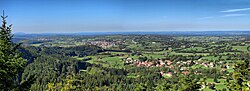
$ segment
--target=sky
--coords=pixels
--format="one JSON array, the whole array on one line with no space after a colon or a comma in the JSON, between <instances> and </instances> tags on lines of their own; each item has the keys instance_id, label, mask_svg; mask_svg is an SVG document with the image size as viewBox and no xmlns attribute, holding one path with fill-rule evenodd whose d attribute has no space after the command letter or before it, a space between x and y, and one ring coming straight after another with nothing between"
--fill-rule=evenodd
<instances>
[{"instance_id":1,"label":"sky","mask_svg":"<svg viewBox=\"0 0 250 91\"><path fill-rule=\"evenodd\" d=\"M5 12L8 16L7 20L8 24L13 24L12 28L14 33L18 32L31 33L66 33L89 32L135 32L180 31L250 31L250 0L0 0L0 10Z\"/></svg>"}]
</instances>

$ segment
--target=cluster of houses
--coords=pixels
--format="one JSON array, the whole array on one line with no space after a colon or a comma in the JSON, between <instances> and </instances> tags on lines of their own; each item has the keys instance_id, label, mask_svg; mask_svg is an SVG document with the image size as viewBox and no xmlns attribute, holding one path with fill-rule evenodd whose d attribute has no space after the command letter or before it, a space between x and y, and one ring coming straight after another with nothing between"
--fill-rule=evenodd
<instances>
[{"instance_id":1,"label":"cluster of houses","mask_svg":"<svg viewBox=\"0 0 250 91\"><path fill-rule=\"evenodd\" d=\"M171 77L174 74L172 73L176 73L176 69L179 69L180 72L185 75L190 74L191 72L189 71L189 67L196 64L197 65L201 65L208 68L212 68L215 67L215 63L213 62L209 62L201 61L201 59L200 59L197 61L190 61L192 60L184 61L179 61L174 64L173 63L171 60L163 60L147 61L142 61L135 59L135 60L132 58L126 58L124 62L127 64L134 65L138 67L165 67L170 69L174 71L175 72L166 72L162 71L159 73L163 76ZM222 67L222 71L227 71L225 70L231 68L229 67L231 66L227 65L223 68ZM201 72L195 71L194 73L193 71L192 74L202 74ZM223 62L218 62L218 64L223 64ZM177 67L179 68L174 68Z\"/></svg>"},{"instance_id":2,"label":"cluster of houses","mask_svg":"<svg viewBox=\"0 0 250 91\"><path fill-rule=\"evenodd\" d=\"M168 60L158 60L153 62L149 61L141 61L136 59L135 61L133 58L127 58L125 62L125 63L130 64L137 65L135 66L142 67L142 66L149 67L154 67L154 66L158 67L162 67L166 65L170 66L174 63L172 61Z\"/></svg>"},{"instance_id":3,"label":"cluster of houses","mask_svg":"<svg viewBox=\"0 0 250 91\"><path fill-rule=\"evenodd\" d=\"M161 71L160 74L165 77L172 77L173 73L171 72L166 73L163 71Z\"/></svg>"},{"instance_id":4,"label":"cluster of houses","mask_svg":"<svg viewBox=\"0 0 250 91\"><path fill-rule=\"evenodd\" d=\"M104 49L109 48L116 45L114 42L100 41L91 41L89 44L98 46L104 48Z\"/></svg>"}]
</instances>

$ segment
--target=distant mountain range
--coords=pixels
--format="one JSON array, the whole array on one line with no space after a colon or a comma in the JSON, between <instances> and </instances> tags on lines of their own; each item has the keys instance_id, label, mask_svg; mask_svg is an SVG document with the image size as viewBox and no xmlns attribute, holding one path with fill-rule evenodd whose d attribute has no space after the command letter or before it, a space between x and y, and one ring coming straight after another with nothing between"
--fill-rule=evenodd
<instances>
[{"instance_id":1,"label":"distant mountain range","mask_svg":"<svg viewBox=\"0 0 250 91\"><path fill-rule=\"evenodd\" d=\"M53 35L110 35L117 34L126 35L130 34L141 35L151 34L162 35L194 35L209 36L214 35L212 36L217 36L224 35L222 36L229 35L250 35L250 31L168 31L164 32L87 32L71 33L48 33L32 34L28 34L21 32L15 33L16 36L25 36L29 35L38 36L38 35L42 36Z\"/></svg>"}]
</instances>

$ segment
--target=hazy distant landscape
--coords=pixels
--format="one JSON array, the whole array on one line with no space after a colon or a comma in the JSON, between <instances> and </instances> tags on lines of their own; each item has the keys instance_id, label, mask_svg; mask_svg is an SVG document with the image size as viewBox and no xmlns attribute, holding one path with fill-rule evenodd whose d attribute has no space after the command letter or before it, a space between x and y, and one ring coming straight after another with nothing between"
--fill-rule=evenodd
<instances>
[{"instance_id":1,"label":"hazy distant landscape","mask_svg":"<svg viewBox=\"0 0 250 91\"><path fill-rule=\"evenodd\" d=\"M70 0L2 0L0 5L1 15L0 40L0 91L250 91L250 7L249 9L250 1L246 0Z\"/></svg>"},{"instance_id":2,"label":"hazy distant landscape","mask_svg":"<svg viewBox=\"0 0 250 91\"><path fill-rule=\"evenodd\" d=\"M76 87L71 89L93 89L98 84L98 89L105 90L109 89L124 90L141 90L145 89L158 90L164 90L171 89L175 90L180 89L179 84L187 87L181 87L181 89L198 89L207 91L208 90L224 90L229 89L229 83L235 79L230 77L235 71L240 70L235 65L239 62L249 61L250 45L249 31L243 31L239 32L235 31L217 31L209 32L114 32L92 33L62 34L16 34L15 39L22 43L22 50L26 55L23 57L29 59L29 63L25 70L24 69L23 77L28 77L31 73L28 72L39 72L39 79L46 82L35 88L46 89L47 81L54 79L58 79L58 77L48 76L53 74L61 77L66 76L66 80L73 81L74 83L68 83L63 85L60 81L57 83L48 83L53 86L48 89L62 89L65 85L70 84ZM46 79L41 75L48 75ZM33 84L41 84L41 82L36 82ZM96 85L86 85L91 83ZM68 76L73 77L69 79ZM117 81L122 81L118 83Z\"/></svg>"},{"instance_id":3,"label":"hazy distant landscape","mask_svg":"<svg viewBox=\"0 0 250 91\"><path fill-rule=\"evenodd\" d=\"M15 35L54 35L52 34L57 35L107 35L120 34L124 35L129 34L141 34L141 35L145 34L149 34L166 35L205 35L209 36L214 35L249 35L250 33L250 31L167 31L163 32L87 32L71 33L43 33L39 34L33 33L34 34L30 33L27 34L22 32L15 33Z\"/></svg>"}]
</instances>

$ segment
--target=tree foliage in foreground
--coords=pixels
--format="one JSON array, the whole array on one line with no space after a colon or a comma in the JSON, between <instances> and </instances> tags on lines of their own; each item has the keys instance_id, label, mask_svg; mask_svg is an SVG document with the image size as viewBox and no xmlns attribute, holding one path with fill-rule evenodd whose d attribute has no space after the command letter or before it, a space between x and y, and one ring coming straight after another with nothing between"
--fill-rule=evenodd
<instances>
[{"instance_id":1,"label":"tree foliage in foreground","mask_svg":"<svg viewBox=\"0 0 250 91\"><path fill-rule=\"evenodd\" d=\"M30 81L25 81L22 83L21 84L19 80L18 82L18 75L24 68L26 64L26 62L22 57L20 53L18 51L19 46L20 48L20 44L16 44L12 42L13 36L15 35L11 34L11 27L12 25L7 26L7 24L6 20L7 16L4 16L4 13L1 17L3 21L2 20L2 25L0 28L0 90L6 91L13 90L25 90L25 88L29 88L28 84L29 82Z\"/></svg>"},{"instance_id":2,"label":"tree foliage in foreground","mask_svg":"<svg viewBox=\"0 0 250 91\"><path fill-rule=\"evenodd\" d=\"M234 91L249 91L250 89L250 62L247 60L243 61L243 62L241 61L236 63L235 66L235 72L232 73L232 76L227 79L227 88L228 86L229 90ZM230 80L231 79L233 80Z\"/></svg>"}]
</instances>

